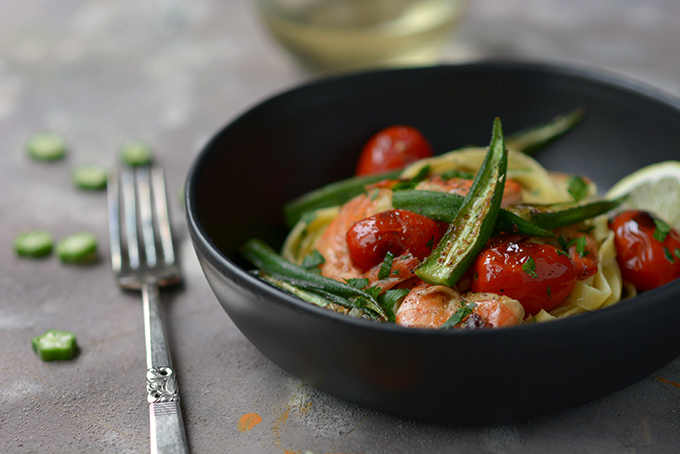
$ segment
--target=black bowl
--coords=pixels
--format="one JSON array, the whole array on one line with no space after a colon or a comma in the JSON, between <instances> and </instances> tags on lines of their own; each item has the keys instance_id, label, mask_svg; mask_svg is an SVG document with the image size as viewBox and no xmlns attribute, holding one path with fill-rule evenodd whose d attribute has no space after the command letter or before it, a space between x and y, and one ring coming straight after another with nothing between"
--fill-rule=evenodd
<instances>
[{"instance_id":1,"label":"black bowl","mask_svg":"<svg viewBox=\"0 0 680 454\"><path fill-rule=\"evenodd\" d=\"M542 122L582 105L589 112L584 123L536 156L547 168L590 175L604 190L623 176L646 164L676 158L680 137L680 103L641 86L587 70L526 63L490 62L477 64L374 72L321 80L281 94L253 108L219 132L202 151L191 169L186 187L187 214L192 241L210 285L229 316L248 339L271 361L302 381L342 399L408 418L453 423L487 423L523 419L567 409L611 394L650 375L680 355L680 280L599 311L549 323L495 330L447 331L412 329L351 318L305 303L255 278L237 250L249 237L258 237L278 248L285 236L281 208L286 201L322 185L351 175L362 144L377 130L396 123L409 124L421 129L438 154L468 143L488 144L493 117L500 116L507 134Z\"/></svg>"}]
</instances>

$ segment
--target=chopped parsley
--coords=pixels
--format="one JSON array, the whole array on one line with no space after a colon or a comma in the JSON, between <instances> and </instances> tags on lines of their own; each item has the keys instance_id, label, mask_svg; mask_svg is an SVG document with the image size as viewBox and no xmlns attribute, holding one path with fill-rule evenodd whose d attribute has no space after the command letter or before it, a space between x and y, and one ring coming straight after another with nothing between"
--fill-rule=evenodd
<instances>
[{"instance_id":1,"label":"chopped parsley","mask_svg":"<svg viewBox=\"0 0 680 454\"><path fill-rule=\"evenodd\" d=\"M573 198L577 202L583 200L588 194L588 185L582 177L578 176L574 176L569 179L567 189L569 193Z\"/></svg>"},{"instance_id":2,"label":"chopped parsley","mask_svg":"<svg viewBox=\"0 0 680 454\"><path fill-rule=\"evenodd\" d=\"M581 258L585 256L590 252L586 251L587 241L585 235L574 239L568 240L564 237L560 235L558 238L558 242L565 252L564 255L569 255L568 252L569 248L574 245L576 246L576 251ZM558 250L558 254L562 252Z\"/></svg>"},{"instance_id":3,"label":"chopped parsley","mask_svg":"<svg viewBox=\"0 0 680 454\"><path fill-rule=\"evenodd\" d=\"M387 279L390 275L391 268L393 263L394 257L392 253L388 251L385 256L380 268L378 275L379 280Z\"/></svg>"},{"instance_id":4,"label":"chopped parsley","mask_svg":"<svg viewBox=\"0 0 680 454\"><path fill-rule=\"evenodd\" d=\"M350 286L360 290L364 289L368 286L369 282L369 278L351 278L349 279L345 279L345 282Z\"/></svg>"},{"instance_id":5,"label":"chopped parsley","mask_svg":"<svg viewBox=\"0 0 680 454\"><path fill-rule=\"evenodd\" d=\"M475 174L463 170L451 169L446 171L441 174L442 179L447 180L456 178L463 179L475 179Z\"/></svg>"},{"instance_id":6,"label":"chopped parsley","mask_svg":"<svg viewBox=\"0 0 680 454\"><path fill-rule=\"evenodd\" d=\"M398 302L399 303L403 300L410 291L409 289L389 289L382 295L377 298L378 302L383 308L387 314L390 321L394 321L396 318L396 310L399 306Z\"/></svg>"},{"instance_id":7,"label":"chopped parsley","mask_svg":"<svg viewBox=\"0 0 680 454\"><path fill-rule=\"evenodd\" d=\"M321 265L325 263L324 257L316 250L305 257L301 265L304 268L310 270L316 270Z\"/></svg>"},{"instance_id":8,"label":"chopped parsley","mask_svg":"<svg viewBox=\"0 0 680 454\"><path fill-rule=\"evenodd\" d=\"M568 253L561 249L557 249L556 247L556 251L558 255L561 255L569 257L571 256Z\"/></svg>"},{"instance_id":9,"label":"chopped parsley","mask_svg":"<svg viewBox=\"0 0 680 454\"><path fill-rule=\"evenodd\" d=\"M413 189L423 180L429 175L431 169L429 165L424 165L419 171L412 179L400 181L392 186L392 191L407 190Z\"/></svg>"},{"instance_id":10,"label":"chopped parsley","mask_svg":"<svg viewBox=\"0 0 680 454\"><path fill-rule=\"evenodd\" d=\"M654 223L656 227L653 234L653 238L660 242L664 242L668 234L670 233L671 229L670 225L660 219L654 219Z\"/></svg>"},{"instance_id":11,"label":"chopped parsley","mask_svg":"<svg viewBox=\"0 0 680 454\"><path fill-rule=\"evenodd\" d=\"M522 268L523 270L529 277L534 278L538 277L535 271L536 267L536 266L535 262L531 256L530 256L527 261L522 264Z\"/></svg>"},{"instance_id":12,"label":"chopped parsley","mask_svg":"<svg viewBox=\"0 0 680 454\"><path fill-rule=\"evenodd\" d=\"M672 264L675 262L674 256L673 255L668 248L664 246L663 249L664 254L666 259Z\"/></svg>"},{"instance_id":13,"label":"chopped parsley","mask_svg":"<svg viewBox=\"0 0 680 454\"><path fill-rule=\"evenodd\" d=\"M469 303L464 303L439 329L450 329L461 323L468 315L470 315L477 306L477 304L473 302Z\"/></svg>"},{"instance_id":14,"label":"chopped parsley","mask_svg":"<svg viewBox=\"0 0 680 454\"><path fill-rule=\"evenodd\" d=\"M435 236L431 237L429 241L426 243L426 247L431 250L433 249L434 245L434 237Z\"/></svg>"},{"instance_id":15,"label":"chopped parsley","mask_svg":"<svg viewBox=\"0 0 680 454\"><path fill-rule=\"evenodd\" d=\"M588 251L586 251L587 240L585 236L582 236L577 239L576 244L576 250L580 257L583 257L588 254Z\"/></svg>"}]
</instances>

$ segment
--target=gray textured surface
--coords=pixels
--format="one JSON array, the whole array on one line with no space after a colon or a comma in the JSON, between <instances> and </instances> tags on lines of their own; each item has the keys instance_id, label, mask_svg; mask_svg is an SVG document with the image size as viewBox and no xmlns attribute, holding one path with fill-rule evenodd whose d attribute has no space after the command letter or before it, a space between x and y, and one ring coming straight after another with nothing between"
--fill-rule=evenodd
<instances>
[{"instance_id":1,"label":"gray textured surface","mask_svg":"<svg viewBox=\"0 0 680 454\"><path fill-rule=\"evenodd\" d=\"M311 78L261 30L250 2L242 0L73 1L3 0L0 8L0 290L0 453L117 453L148 452L148 415L145 403L143 330L139 295L119 291L108 266L105 194L80 192L70 184L69 169L82 162L114 166L117 146L132 137L153 143L157 160L165 166L186 278L183 287L163 295L190 446L194 452L283 453L483 452L487 453L578 452L677 452L680 448L680 388L680 359L625 391L574 410L522 423L469 428L432 425L402 420L348 404L314 390L277 369L251 346L227 318L206 284L187 239L178 195L191 160L215 130L245 109L272 94ZM469 12L446 51L445 62L468 61L483 57L525 58L597 67L642 81L676 97L680 95L680 33L677 28L680 6L676 0L542 0L472 0ZM90 266L64 266L54 257L41 260L18 259L10 246L16 232L43 227L59 237L78 230L91 230L101 240L100 261ZM50 328L74 331L83 350L75 361L43 364L31 351L30 339ZM30 161L21 149L28 135L39 130L54 130L66 136L71 148L66 160L50 164ZM247 413L259 414L263 421L249 430L239 431L238 420Z\"/></svg>"}]
</instances>

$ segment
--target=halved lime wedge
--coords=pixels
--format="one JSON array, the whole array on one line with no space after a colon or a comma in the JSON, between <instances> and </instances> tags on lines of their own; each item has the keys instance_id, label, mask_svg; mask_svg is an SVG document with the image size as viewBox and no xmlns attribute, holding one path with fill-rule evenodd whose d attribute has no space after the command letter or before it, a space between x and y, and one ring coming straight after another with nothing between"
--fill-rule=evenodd
<instances>
[{"instance_id":1,"label":"halved lime wedge","mask_svg":"<svg viewBox=\"0 0 680 454\"><path fill-rule=\"evenodd\" d=\"M615 184L606 194L606 198L614 198L628 194L628 198L621 205L620 209L636 209L648 211L653 213L677 229L680 229L680 161L663 161L642 168L625 177Z\"/></svg>"}]
</instances>

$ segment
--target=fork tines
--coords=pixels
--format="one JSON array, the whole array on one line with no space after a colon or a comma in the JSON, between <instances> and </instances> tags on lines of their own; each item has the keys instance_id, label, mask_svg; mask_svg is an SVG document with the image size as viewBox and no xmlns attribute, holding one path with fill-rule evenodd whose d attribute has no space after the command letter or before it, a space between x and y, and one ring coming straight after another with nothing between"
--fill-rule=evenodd
<instances>
[{"instance_id":1,"label":"fork tines","mask_svg":"<svg viewBox=\"0 0 680 454\"><path fill-rule=\"evenodd\" d=\"M109 209L109 225L112 265L113 270L122 286L130 288L140 288L144 282L153 282L160 286L179 281L179 271L176 265L166 194L163 170L157 167L142 166L137 168L123 168L117 177L114 172L110 177L108 185Z\"/></svg>"}]
</instances>

